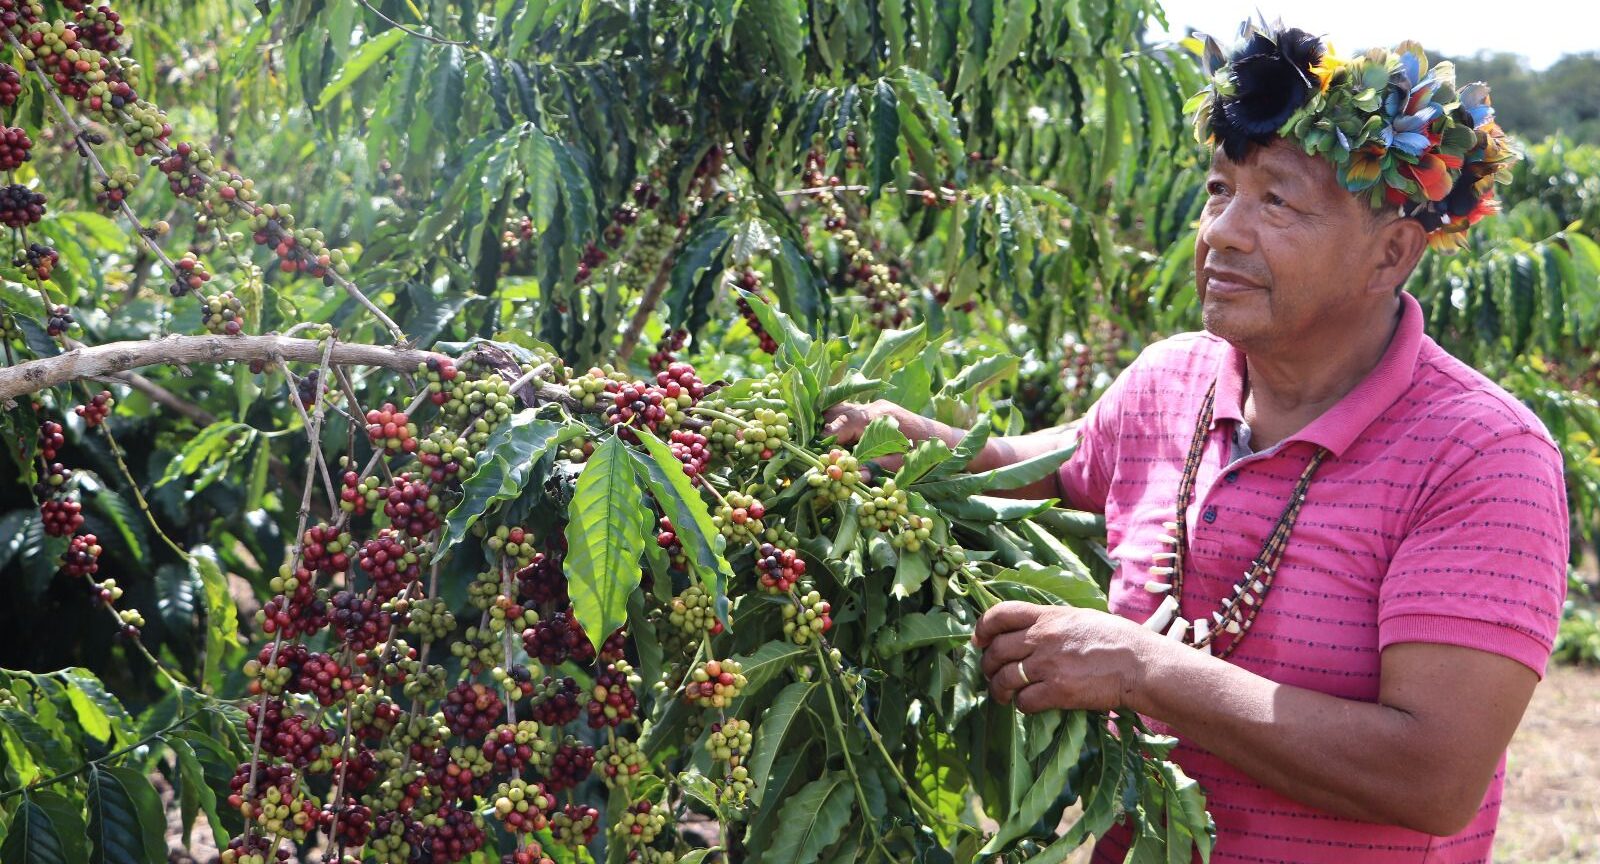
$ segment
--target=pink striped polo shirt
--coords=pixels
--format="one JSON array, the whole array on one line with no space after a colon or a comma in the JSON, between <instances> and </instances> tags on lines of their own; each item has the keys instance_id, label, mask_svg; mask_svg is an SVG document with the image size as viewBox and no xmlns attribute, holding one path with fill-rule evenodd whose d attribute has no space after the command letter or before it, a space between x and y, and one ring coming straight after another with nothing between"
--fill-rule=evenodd
<instances>
[{"instance_id":1,"label":"pink striped polo shirt","mask_svg":"<svg viewBox=\"0 0 1600 864\"><path fill-rule=\"evenodd\" d=\"M1245 357L1226 342L1205 333L1182 334L1149 346L1085 415L1080 448L1059 474L1068 504L1106 515L1109 550L1119 564L1110 592L1111 611L1143 622L1160 599L1142 589L1174 501L1193 426L1209 383L1218 382L1213 422L1188 519L1190 542L1182 615L1208 616L1255 556L1317 444L1332 451L1314 478L1265 607L1230 662L1275 681L1354 700L1377 701L1381 650L1392 643L1425 642L1465 646L1511 657L1543 675L1565 594L1568 524L1561 455L1532 411L1424 335L1421 308L1407 293L1394 338L1376 368L1340 402L1298 433L1265 451L1237 456L1233 436L1242 420ZM1347 862L1452 864L1489 861L1504 781L1504 756L1471 826L1451 838L1342 818L1293 802L1199 748L1181 742L1172 758L1203 787L1219 831L1212 862ZM1095 862L1122 861L1129 839L1124 825L1098 843Z\"/></svg>"}]
</instances>

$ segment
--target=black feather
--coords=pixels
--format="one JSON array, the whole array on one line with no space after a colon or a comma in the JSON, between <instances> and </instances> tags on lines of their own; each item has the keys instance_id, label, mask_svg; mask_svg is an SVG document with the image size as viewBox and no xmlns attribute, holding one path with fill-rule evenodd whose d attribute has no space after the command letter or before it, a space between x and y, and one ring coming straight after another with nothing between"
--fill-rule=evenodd
<instances>
[{"instance_id":1,"label":"black feather","mask_svg":"<svg viewBox=\"0 0 1600 864\"><path fill-rule=\"evenodd\" d=\"M1212 132L1230 159L1238 161L1246 156L1252 144L1261 145L1270 142L1284 122L1308 100L1316 81L1310 70L1323 56L1325 47L1319 38L1298 29L1291 28L1269 35L1258 32L1228 61L1233 94L1220 100L1212 114Z\"/></svg>"}]
</instances>

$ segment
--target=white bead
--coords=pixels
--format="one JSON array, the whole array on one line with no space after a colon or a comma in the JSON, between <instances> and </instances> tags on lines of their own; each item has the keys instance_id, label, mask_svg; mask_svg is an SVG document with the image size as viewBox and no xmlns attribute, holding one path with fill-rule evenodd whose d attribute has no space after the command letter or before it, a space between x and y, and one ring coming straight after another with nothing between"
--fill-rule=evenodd
<instances>
[{"instance_id":1,"label":"white bead","mask_svg":"<svg viewBox=\"0 0 1600 864\"><path fill-rule=\"evenodd\" d=\"M1170 552L1157 552L1152 555L1152 560L1158 563L1163 562L1175 561L1179 553L1168 551Z\"/></svg>"},{"instance_id":2,"label":"white bead","mask_svg":"<svg viewBox=\"0 0 1600 864\"><path fill-rule=\"evenodd\" d=\"M1241 584L1235 584L1233 587L1233 594L1237 596L1243 593L1245 587Z\"/></svg>"},{"instance_id":3,"label":"white bead","mask_svg":"<svg viewBox=\"0 0 1600 864\"><path fill-rule=\"evenodd\" d=\"M1257 602L1255 596L1249 593L1242 594L1243 601L1248 605L1254 606Z\"/></svg>"},{"instance_id":4,"label":"white bead","mask_svg":"<svg viewBox=\"0 0 1600 864\"><path fill-rule=\"evenodd\" d=\"M1158 607L1144 623L1143 626L1156 632L1163 632L1178 609L1178 600L1168 593Z\"/></svg>"},{"instance_id":5,"label":"white bead","mask_svg":"<svg viewBox=\"0 0 1600 864\"><path fill-rule=\"evenodd\" d=\"M1163 527L1166 531L1173 532L1178 530L1179 524L1175 521L1167 521L1163 523Z\"/></svg>"},{"instance_id":6,"label":"white bead","mask_svg":"<svg viewBox=\"0 0 1600 864\"><path fill-rule=\"evenodd\" d=\"M1179 542L1177 537L1172 535L1164 535L1160 538L1160 542L1167 545L1176 546Z\"/></svg>"},{"instance_id":7,"label":"white bead","mask_svg":"<svg viewBox=\"0 0 1600 864\"><path fill-rule=\"evenodd\" d=\"M1189 621L1181 617L1177 617L1172 622L1165 634L1168 638L1174 639L1182 642L1189 628Z\"/></svg>"},{"instance_id":8,"label":"white bead","mask_svg":"<svg viewBox=\"0 0 1600 864\"><path fill-rule=\"evenodd\" d=\"M1206 618L1198 618L1193 621L1195 643L1200 643L1205 642L1210 630L1211 621ZM1200 646L1209 653L1209 642Z\"/></svg>"},{"instance_id":9,"label":"white bead","mask_svg":"<svg viewBox=\"0 0 1600 864\"><path fill-rule=\"evenodd\" d=\"M1170 576L1175 572L1175 568L1167 566L1155 566L1150 569L1150 573L1155 576Z\"/></svg>"},{"instance_id":10,"label":"white bead","mask_svg":"<svg viewBox=\"0 0 1600 864\"><path fill-rule=\"evenodd\" d=\"M1226 622L1224 630L1231 634L1239 634L1241 630L1240 624L1234 620L1230 619Z\"/></svg>"},{"instance_id":11,"label":"white bead","mask_svg":"<svg viewBox=\"0 0 1600 864\"><path fill-rule=\"evenodd\" d=\"M1167 593L1173 587L1169 584L1153 579L1148 581L1144 585L1144 590L1150 593L1155 594Z\"/></svg>"},{"instance_id":12,"label":"white bead","mask_svg":"<svg viewBox=\"0 0 1600 864\"><path fill-rule=\"evenodd\" d=\"M1253 591L1257 593L1265 593L1266 589L1264 583L1260 580L1254 580L1251 585Z\"/></svg>"},{"instance_id":13,"label":"white bead","mask_svg":"<svg viewBox=\"0 0 1600 864\"><path fill-rule=\"evenodd\" d=\"M1223 614L1218 611L1212 612L1212 618L1214 622L1218 627L1222 626L1224 618Z\"/></svg>"}]
</instances>

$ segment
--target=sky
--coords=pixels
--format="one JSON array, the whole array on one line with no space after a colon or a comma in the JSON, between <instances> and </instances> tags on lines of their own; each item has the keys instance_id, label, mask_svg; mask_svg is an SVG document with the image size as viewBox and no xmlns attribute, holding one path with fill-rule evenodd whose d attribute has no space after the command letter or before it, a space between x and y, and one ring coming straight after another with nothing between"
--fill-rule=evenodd
<instances>
[{"instance_id":1,"label":"sky","mask_svg":"<svg viewBox=\"0 0 1600 864\"><path fill-rule=\"evenodd\" d=\"M1375 46L1391 46L1406 39L1418 40L1430 54L1471 55L1483 50L1522 54L1534 69L1545 69L1564 54L1600 50L1600 2L1589 0L1447 0L1440 2L1373 2L1342 0L1267 0L1232 3L1213 0L1162 0L1171 30L1164 32L1155 24L1150 35L1153 40L1182 37L1188 27L1214 35L1226 50L1234 38L1240 22L1260 9L1269 22L1280 16L1284 24L1327 37L1341 55Z\"/></svg>"}]
</instances>

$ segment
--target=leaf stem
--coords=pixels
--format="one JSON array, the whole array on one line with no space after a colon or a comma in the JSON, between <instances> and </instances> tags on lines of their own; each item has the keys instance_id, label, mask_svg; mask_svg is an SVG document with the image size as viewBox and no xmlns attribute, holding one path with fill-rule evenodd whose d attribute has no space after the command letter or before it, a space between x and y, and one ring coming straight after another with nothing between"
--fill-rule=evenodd
<instances>
[{"instance_id":1,"label":"leaf stem","mask_svg":"<svg viewBox=\"0 0 1600 864\"><path fill-rule=\"evenodd\" d=\"M66 780L79 775L103 763L145 746L184 725L208 709L203 707L182 715L163 728L126 746L97 758L88 760L75 769L29 783L25 786L0 793L0 801Z\"/></svg>"},{"instance_id":2,"label":"leaf stem","mask_svg":"<svg viewBox=\"0 0 1600 864\"><path fill-rule=\"evenodd\" d=\"M843 733L846 727L831 686L824 685L824 689L826 693L836 729L840 731L841 739L840 749L856 793L858 805L865 812L867 799L861 786L858 773L855 768L848 743L843 741ZM875 850L882 852L886 861L894 860L884 848L875 832L873 836ZM823 656L822 641L818 639L812 642L820 660L825 666L827 661Z\"/></svg>"}]
</instances>

